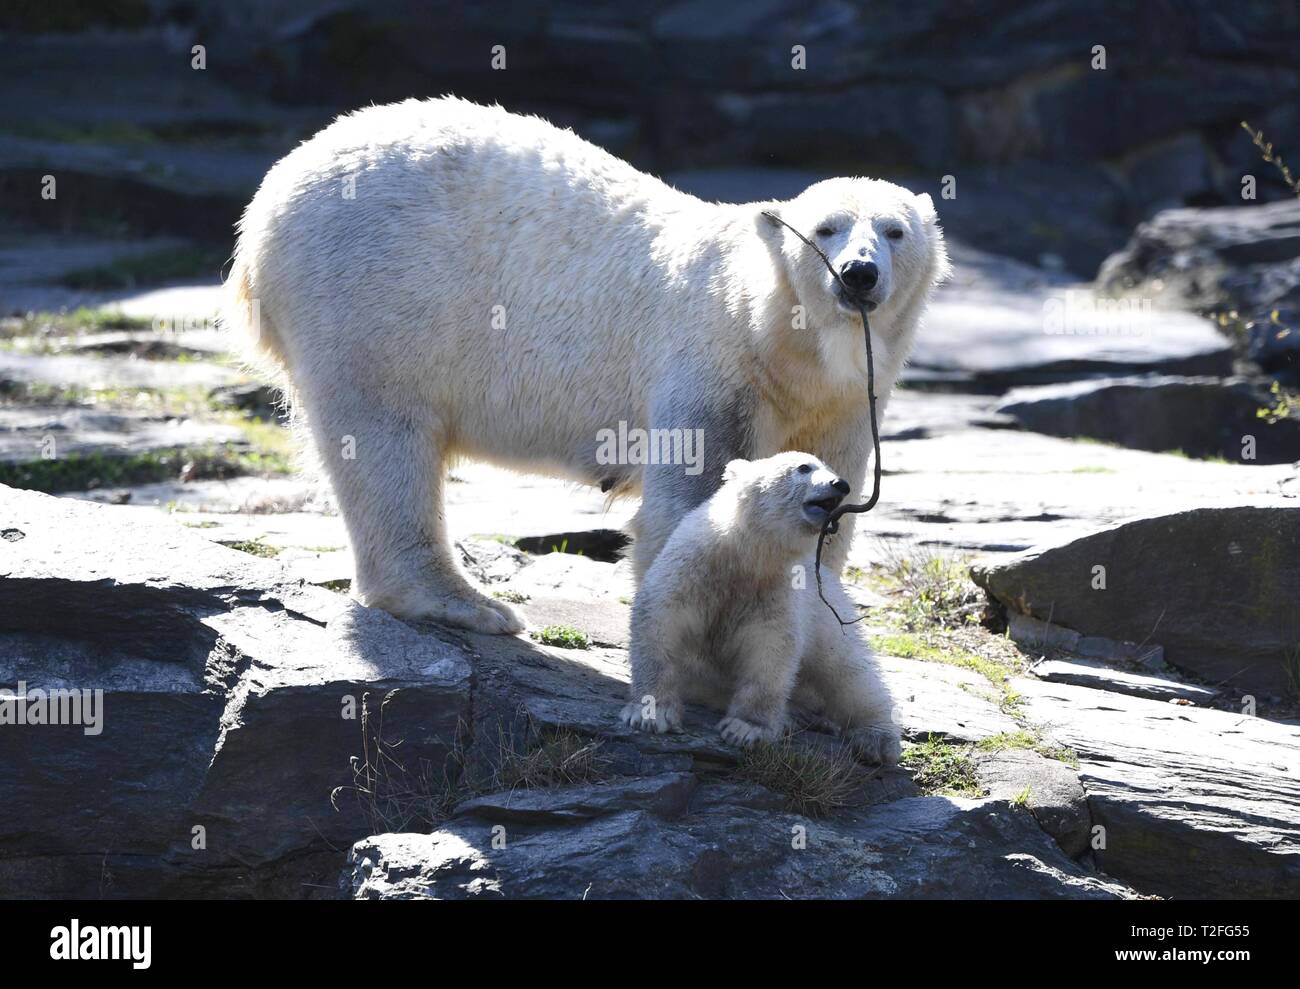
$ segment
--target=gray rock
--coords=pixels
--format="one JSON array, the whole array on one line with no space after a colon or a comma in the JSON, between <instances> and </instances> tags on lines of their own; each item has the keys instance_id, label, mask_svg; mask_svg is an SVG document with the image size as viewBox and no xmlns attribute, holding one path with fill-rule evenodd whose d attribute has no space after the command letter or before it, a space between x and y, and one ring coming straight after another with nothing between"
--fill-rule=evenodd
<instances>
[{"instance_id":1,"label":"gray rock","mask_svg":"<svg viewBox=\"0 0 1300 989\"><path fill-rule=\"evenodd\" d=\"M1163 302L1200 310L1235 311L1248 329L1248 355L1268 371L1300 375L1300 334L1294 331L1300 311L1300 202L1292 198L1271 204L1168 210L1139 226L1126 247L1109 257L1099 270L1098 283L1103 291L1160 298Z\"/></svg>"},{"instance_id":2,"label":"gray rock","mask_svg":"<svg viewBox=\"0 0 1300 989\"><path fill-rule=\"evenodd\" d=\"M1295 601L1300 600L1300 573L1293 564L1300 551L1300 507L1277 505L1193 510L1120 523L1079 539L972 567L972 578L1010 609L1081 632L1120 640L1161 643L1168 663L1188 669L1206 681L1257 694L1280 694L1290 688L1286 665L1295 648ZM1104 567L1104 589L1092 585L1101 580Z\"/></svg>"},{"instance_id":3,"label":"gray rock","mask_svg":"<svg viewBox=\"0 0 1300 989\"><path fill-rule=\"evenodd\" d=\"M1163 646L1146 643L1121 642L1101 636L1086 636L1067 628L1013 611L1008 611L1008 633L1012 639L1021 645L1034 650L1058 650L1079 657L1111 663L1125 663L1158 671L1165 667Z\"/></svg>"},{"instance_id":4,"label":"gray rock","mask_svg":"<svg viewBox=\"0 0 1300 989\"><path fill-rule=\"evenodd\" d=\"M9 727L0 733L0 785L21 813L0 816L0 889L9 896L308 895L337 865L334 851L373 829L373 814L350 790L332 806L331 791L355 783L348 759L363 752L361 723L346 715L368 695L372 714L383 704L384 736L401 742L404 757L442 767L470 703L470 668L462 647L436 634L418 633L382 613L361 609L339 596L291 579L277 564L216 545L193 531L131 511L0 487L0 528L12 535L0 547L0 685L102 691L102 732L88 735L79 725Z\"/></svg>"},{"instance_id":5,"label":"gray rock","mask_svg":"<svg viewBox=\"0 0 1300 989\"><path fill-rule=\"evenodd\" d=\"M357 843L342 892L364 896L1114 897L1133 891L1072 861L1082 817L1067 765L1003 753L980 760L994 798L974 801L919 796L906 771L856 768L843 806L816 820L793 814L782 794L740 778L737 752L717 737L715 712L689 707L683 732L659 737L628 731L617 720L629 677L624 650L552 650L523 638L474 636L406 623L295 579L278 563L222 548L193 531L128 510L0 488L0 685L104 689L104 731L87 737L80 726L25 726L0 733L0 785L22 812L0 817L0 893L42 896L335 896L341 848ZM965 743L1023 728L981 677L944 664L883 660L909 739L937 734ZM534 745L567 733L599 752L599 769L585 782L556 787L484 788ZM485 575L514 573L517 552L500 543L465 542L461 549ZM1284 748L1229 751L1232 780L1256 770L1251 760L1285 758ZM1115 815L1151 813L1142 790L1106 792ZM1124 758L1155 764L1165 758L1159 733L1149 733ZM835 737L807 728L794 743L837 755L844 751ZM1247 821L1245 806L1227 804L1216 824ZM1172 871L1179 857L1165 852L1165 860L1139 875ZM1117 855L1113 874L1127 884L1131 861ZM792 846L796 825L807 827L807 848ZM345 716L356 702L368 713L364 725ZM491 844L496 826L505 828L506 848Z\"/></svg>"},{"instance_id":6,"label":"gray rock","mask_svg":"<svg viewBox=\"0 0 1300 989\"><path fill-rule=\"evenodd\" d=\"M879 660L887 675L897 708L896 716L907 738L914 741L921 740L932 734L952 741L973 742L997 735L1016 732L1020 727L1012 716L1001 708L999 696L986 678L970 670L943 664L880 655Z\"/></svg>"},{"instance_id":7,"label":"gray rock","mask_svg":"<svg viewBox=\"0 0 1300 989\"><path fill-rule=\"evenodd\" d=\"M286 419L281 395L278 389L262 383L249 382L215 388L210 394L210 399L216 404L246 412L263 421L282 421Z\"/></svg>"},{"instance_id":8,"label":"gray rock","mask_svg":"<svg viewBox=\"0 0 1300 989\"><path fill-rule=\"evenodd\" d=\"M1076 749L1093 825L1104 829L1091 844L1100 868L1146 891L1172 897L1293 898L1300 893L1300 728L1244 714L1183 706L1080 687L1020 678L1013 685L1022 693L1024 715L1046 728L1053 739Z\"/></svg>"},{"instance_id":9,"label":"gray rock","mask_svg":"<svg viewBox=\"0 0 1300 989\"><path fill-rule=\"evenodd\" d=\"M1270 425L1257 415L1258 410L1273 404L1266 386L1243 379L1222 380L1203 377L1151 376L1101 379L1019 389L1009 392L996 412L1009 416L1025 428L1061 437L1084 437L1151 451L1180 451L1192 457L1218 458L1256 464L1284 464L1300 460L1300 420L1284 419ZM1245 437L1254 437L1253 460L1243 458Z\"/></svg>"},{"instance_id":10,"label":"gray rock","mask_svg":"<svg viewBox=\"0 0 1300 989\"><path fill-rule=\"evenodd\" d=\"M123 456L149 451L244 442L244 435L237 427L188 419L178 419L132 411L108 412L86 407L9 406L0 408L0 462L19 463L41 460L47 452L56 457L94 455Z\"/></svg>"},{"instance_id":11,"label":"gray rock","mask_svg":"<svg viewBox=\"0 0 1300 989\"><path fill-rule=\"evenodd\" d=\"M1028 808L1045 831L1056 839L1068 857L1075 860L1087 850L1091 824L1091 818L1085 793L1076 771L1066 764L1029 749L1007 749L978 755L977 777L991 798L1021 803Z\"/></svg>"},{"instance_id":12,"label":"gray rock","mask_svg":"<svg viewBox=\"0 0 1300 989\"><path fill-rule=\"evenodd\" d=\"M1001 390L1018 385L1045 384L1087 377L1121 376L1142 373L1225 375L1232 372L1232 345L1209 321L1185 312L1155 309L1144 304L1115 303L1098 297L1088 287L1059 281L1029 285L1012 294L983 275L975 284L967 285L959 278L940 290L927 312L924 329L918 336L910 363L919 371L941 372L964 382L967 390Z\"/></svg>"},{"instance_id":13,"label":"gray rock","mask_svg":"<svg viewBox=\"0 0 1300 989\"><path fill-rule=\"evenodd\" d=\"M660 779L598 788L561 789L533 798L528 807L475 803L430 835L389 834L372 837L353 845L340 884L345 894L361 899L553 898L557 899L870 898L1126 898L1133 894L1122 885L1083 873L1042 831L1027 812L1010 808L1004 801L910 798L823 821L784 813L750 789L736 784L696 782L678 773ZM504 847L493 847L493 834L504 837Z\"/></svg>"},{"instance_id":14,"label":"gray rock","mask_svg":"<svg viewBox=\"0 0 1300 989\"><path fill-rule=\"evenodd\" d=\"M1033 675L1047 682L1071 684L1156 700L1181 700L1203 705L1209 704L1220 696L1219 691L1160 676L1120 669L1096 660L1055 658L1038 662L1029 670Z\"/></svg>"},{"instance_id":15,"label":"gray rock","mask_svg":"<svg viewBox=\"0 0 1300 989\"><path fill-rule=\"evenodd\" d=\"M213 387L237 380L241 376L232 369L211 363L191 362L144 361L118 356L39 355L0 350L0 381L65 387L76 386L88 389L143 388L163 389L185 387Z\"/></svg>"}]
</instances>

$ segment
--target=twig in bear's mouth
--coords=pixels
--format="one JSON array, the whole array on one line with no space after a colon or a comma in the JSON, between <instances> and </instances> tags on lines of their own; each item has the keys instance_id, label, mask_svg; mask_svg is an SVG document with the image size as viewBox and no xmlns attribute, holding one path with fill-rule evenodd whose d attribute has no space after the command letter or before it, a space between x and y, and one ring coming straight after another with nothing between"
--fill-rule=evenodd
<instances>
[{"instance_id":1,"label":"twig in bear's mouth","mask_svg":"<svg viewBox=\"0 0 1300 989\"><path fill-rule=\"evenodd\" d=\"M821 558L826 537L838 532L838 521L844 514L868 512L874 508L880 496L881 474L881 459L876 396L874 386L874 361L866 303L848 288L825 253L814 243L776 213L764 209L762 215L784 226L816 253L828 270L846 298L856 306L862 319L867 359L869 409L873 448L873 492L866 502L854 504L843 504L831 511L823 522L818 538L815 559L815 578L820 599L831 611L842 627L863 620L864 616L846 622L824 595L821 574Z\"/></svg>"}]
</instances>

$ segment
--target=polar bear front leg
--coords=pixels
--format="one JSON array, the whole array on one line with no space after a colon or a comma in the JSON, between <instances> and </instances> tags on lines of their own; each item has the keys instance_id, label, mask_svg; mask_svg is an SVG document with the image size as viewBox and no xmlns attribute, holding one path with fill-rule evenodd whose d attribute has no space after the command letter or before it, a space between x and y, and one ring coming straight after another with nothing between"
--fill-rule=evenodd
<instances>
[{"instance_id":1,"label":"polar bear front leg","mask_svg":"<svg viewBox=\"0 0 1300 989\"><path fill-rule=\"evenodd\" d=\"M484 633L507 634L522 631L525 623L510 607L475 589L456 563L443 521L444 434L435 416L368 406L352 398L358 389L338 389L323 400L310 403L310 423L317 448L330 477L350 538L356 565L352 593L358 601L405 619L433 621Z\"/></svg>"},{"instance_id":2,"label":"polar bear front leg","mask_svg":"<svg viewBox=\"0 0 1300 989\"><path fill-rule=\"evenodd\" d=\"M754 619L739 631L736 645L738 649L735 668L735 689L726 713L717 726L724 741L747 749L759 741L774 742L784 731L787 724L787 707L795 682L798 665L795 636L790 626L788 611L763 620Z\"/></svg>"},{"instance_id":3,"label":"polar bear front leg","mask_svg":"<svg viewBox=\"0 0 1300 989\"><path fill-rule=\"evenodd\" d=\"M629 691L629 700L622 710L621 721L635 730L658 733L681 731L683 708L681 686L681 671L663 645L663 630L638 623L634 617L630 659L632 676Z\"/></svg>"}]
</instances>

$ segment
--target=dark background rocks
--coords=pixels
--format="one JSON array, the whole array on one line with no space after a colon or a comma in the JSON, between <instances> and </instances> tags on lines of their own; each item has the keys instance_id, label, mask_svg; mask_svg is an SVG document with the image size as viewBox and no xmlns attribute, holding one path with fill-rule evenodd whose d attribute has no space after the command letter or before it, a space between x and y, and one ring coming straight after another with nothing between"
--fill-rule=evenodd
<instances>
[{"instance_id":1,"label":"dark background rocks","mask_svg":"<svg viewBox=\"0 0 1300 989\"><path fill-rule=\"evenodd\" d=\"M979 245L1036 262L1045 256L1085 276L1122 243L1132 225L1169 206L1240 203L1240 174L1256 174L1262 200L1285 194L1279 179L1257 160L1237 123L1245 116L1286 148L1300 131L1295 105L1300 89L1300 6L1293 2L1238 3L1229 10L1211 0L1073 3L1056 0L869 2L764 0L741 6L709 0L637 0L616 4L384 0L322 4L304 0L174 3L137 1L95 5L19 3L3 13L0 79L27 97L6 107L0 126L0 185L10 217L42 230L87 226L222 239L269 162L342 111L378 102L448 93L546 115L653 172L757 165L893 176L917 188L938 189L943 175L957 177L957 197L942 210L952 231ZM14 195L52 164L77 177L54 206ZM190 70L192 44L206 45L207 70ZM489 67L494 45L505 46L506 70ZM790 67L794 45L806 47L807 69ZM1106 46L1106 69L1092 69L1093 45Z\"/></svg>"}]
</instances>

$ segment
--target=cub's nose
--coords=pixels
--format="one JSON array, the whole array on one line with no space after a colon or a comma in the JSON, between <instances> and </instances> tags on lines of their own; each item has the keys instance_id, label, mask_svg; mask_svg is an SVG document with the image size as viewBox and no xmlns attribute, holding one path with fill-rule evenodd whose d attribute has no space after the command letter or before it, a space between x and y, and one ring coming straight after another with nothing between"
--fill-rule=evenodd
<instances>
[{"instance_id":1,"label":"cub's nose","mask_svg":"<svg viewBox=\"0 0 1300 989\"><path fill-rule=\"evenodd\" d=\"M850 492L851 488L850 484L845 480L841 478L837 478L831 485L833 489L840 493L842 495L846 495Z\"/></svg>"},{"instance_id":2,"label":"cub's nose","mask_svg":"<svg viewBox=\"0 0 1300 989\"><path fill-rule=\"evenodd\" d=\"M851 292L859 295L869 291L877 284L879 277L879 269L875 263L870 261L852 260L843 266L840 273L840 277Z\"/></svg>"}]
</instances>

